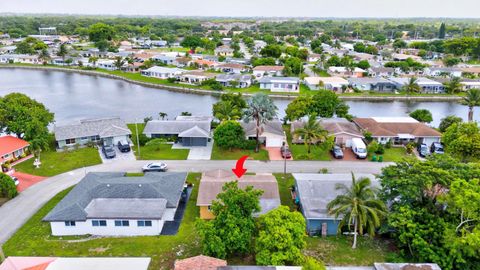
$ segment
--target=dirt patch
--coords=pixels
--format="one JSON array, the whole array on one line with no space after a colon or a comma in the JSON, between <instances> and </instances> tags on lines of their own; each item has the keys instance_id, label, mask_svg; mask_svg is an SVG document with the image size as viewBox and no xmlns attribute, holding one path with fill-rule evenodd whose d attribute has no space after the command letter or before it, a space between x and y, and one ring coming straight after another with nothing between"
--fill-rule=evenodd
<instances>
[{"instance_id":1,"label":"dirt patch","mask_svg":"<svg viewBox=\"0 0 480 270\"><path fill-rule=\"evenodd\" d=\"M91 253L103 253L110 249L109 247L97 247L99 248L95 248L89 249L90 254Z\"/></svg>"},{"instance_id":2,"label":"dirt patch","mask_svg":"<svg viewBox=\"0 0 480 270\"><path fill-rule=\"evenodd\" d=\"M7 202L9 199L7 198L0 198L0 206Z\"/></svg>"}]
</instances>

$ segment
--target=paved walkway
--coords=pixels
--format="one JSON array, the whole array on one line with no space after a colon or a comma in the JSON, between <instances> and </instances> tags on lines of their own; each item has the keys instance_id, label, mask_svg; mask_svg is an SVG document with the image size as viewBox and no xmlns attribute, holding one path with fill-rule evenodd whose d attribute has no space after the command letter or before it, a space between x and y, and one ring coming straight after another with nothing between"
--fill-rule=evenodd
<instances>
[{"instance_id":1,"label":"paved walkway","mask_svg":"<svg viewBox=\"0 0 480 270\"><path fill-rule=\"evenodd\" d=\"M38 183L23 191L20 195L4 204L0 208L0 245L6 241L32 216L47 202L53 197L61 191L76 184L89 172L105 172L112 171L135 172L140 172L142 166L149 161L120 161L108 164L101 164L89 167L78 169L52 177ZM326 168L331 173L370 173L377 174L381 172L381 168L394 163L370 163L346 161L287 161L287 172L306 173L318 173L321 169ZM235 167L236 160L200 161L183 160L181 161L167 161L170 171L197 172L203 172L218 169L229 169ZM247 160L244 167L250 172L262 173L283 172L284 161L261 161Z\"/></svg>"},{"instance_id":2,"label":"paved walkway","mask_svg":"<svg viewBox=\"0 0 480 270\"><path fill-rule=\"evenodd\" d=\"M212 152L213 146L213 140L207 143L207 146L184 146L180 144L174 144L171 149L189 149L189 154L187 158L187 160L210 160Z\"/></svg>"},{"instance_id":3,"label":"paved walkway","mask_svg":"<svg viewBox=\"0 0 480 270\"><path fill-rule=\"evenodd\" d=\"M31 186L32 186L46 179L46 177L32 175L24 173L18 172L13 172L15 173L11 174L19 179L19 184L17 187L18 192L22 192Z\"/></svg>"}]
</instances>

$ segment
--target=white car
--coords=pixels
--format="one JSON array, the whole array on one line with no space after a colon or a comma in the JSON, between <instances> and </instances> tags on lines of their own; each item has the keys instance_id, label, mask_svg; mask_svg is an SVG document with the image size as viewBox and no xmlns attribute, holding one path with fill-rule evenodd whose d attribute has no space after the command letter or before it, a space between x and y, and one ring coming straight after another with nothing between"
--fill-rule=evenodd
<instances>
[{"instance_id":1,"label":"white car","mask_svg":"<svg viewBox=\"0 0 480 270\"><path fill-rule=\"evenodd\" d=\"M17 186L18 186L20 182L18 179L19 178L13 177L15 176L10 176L13 181L14 181L16 187Z\"/></svg>"},{"instance_id":2,"label":"white car","mask_svg":"<svg viewBox=\"0 0 480 270\"><path fill-rule=\"evenodd\" d=\"M161 163L152 163L146 164L146 165L142 167L142 171L145 172L150 172L154 171L159 172L163 172L167 171L167 166L165 163L159 162Z\"/></svg>"}]
</instances>

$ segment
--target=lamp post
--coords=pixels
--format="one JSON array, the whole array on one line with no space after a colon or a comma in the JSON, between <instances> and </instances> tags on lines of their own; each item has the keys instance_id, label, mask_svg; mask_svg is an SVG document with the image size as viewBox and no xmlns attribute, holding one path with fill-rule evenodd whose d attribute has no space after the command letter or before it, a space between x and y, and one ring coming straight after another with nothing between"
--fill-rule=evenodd
<instances>
[{"instance_id":1,"label":"lamp post","mask_svg":"<svg viewBox=\"0 0 480 270\"><path fill-rule=\"evenodd\" d=\"M139 139L138 127L138 123L137 119L135 119L135 123L136 135L137 143L138 157L141 158L140 146Z\"/></svg>"},{"instance_id":2,"label":"lamp post","mask_svg":"<svg viewBox=\"0 0 480 270\"><path fill-rule=\"evenodd\" d=\"M284 178L286 175L286 159L287 161L286 156L286 145L285 140L282 144L283 151L284 167Z\"/></svg>"}]
</instances>

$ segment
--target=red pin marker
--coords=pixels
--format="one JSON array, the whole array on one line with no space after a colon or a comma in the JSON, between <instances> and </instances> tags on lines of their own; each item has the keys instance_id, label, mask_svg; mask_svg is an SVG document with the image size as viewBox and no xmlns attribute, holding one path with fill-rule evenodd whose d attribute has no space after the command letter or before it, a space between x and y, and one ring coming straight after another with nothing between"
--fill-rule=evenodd
<instances>
[{"instance_id":1,"label":"red pin marker","mask_svg":"<svg viewBox=\"0 0 480 270\"><path fill-rule=\"evenodd\" d=\"M236 178L241 178L246 172L248 170L243 167L245 162L248 157L248 156L244 155L246 156L242 156L236 163L236 167L232 169L233 173L238 177Z\"/></svg>"}]
</instances>

